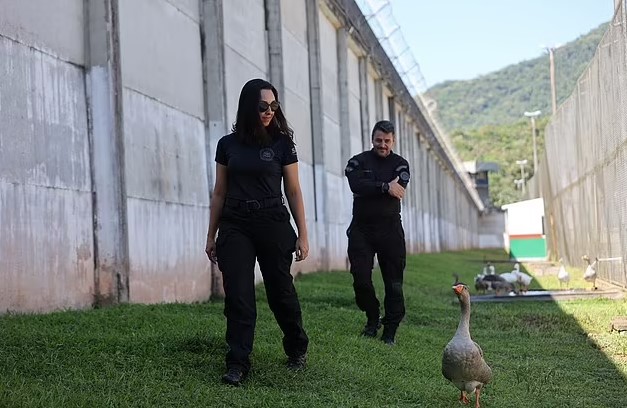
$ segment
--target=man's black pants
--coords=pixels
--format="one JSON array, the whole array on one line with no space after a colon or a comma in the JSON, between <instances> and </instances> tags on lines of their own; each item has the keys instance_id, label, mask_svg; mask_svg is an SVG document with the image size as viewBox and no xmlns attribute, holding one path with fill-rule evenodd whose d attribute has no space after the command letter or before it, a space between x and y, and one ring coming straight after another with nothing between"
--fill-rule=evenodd
<instances>
[{"instance_id":1,"label":"man's black pants","mask_svg":"<svg viewBox=\"0 0 627 408\"><path fill-rule=\"evenodd\" d=\"M400 219L396 218L373 221L363 221L354 219L347 232L348 238L348 254L350 262L350 271L353 277L353 283L356 303L360 310L364 311L369 321L378 320L380 304L377 298L372 281L372 271L374 263L374 257L376 253L382 275L385 289L384 306L385 314L381 322L386 326L397 327L405 315L405 309L402 285L404 271L406 263L406 251L404 231Z\"/></svg>"},{"instance_id":2,"label":"man's black pants","mask_svg":"<svg viewBox=\"0 0 627 408\"><path fill-rule=\"evenodd\" d=\"M229 348L226 358L226 367L238 367L247 372L250 368L250 360L249 356L252 351L256 319L256 306L254 277L255 259L258 261L264 282L268 303L283 334L283 347L287 356L297 356L307 352L308 338L303 328L301 310L290 269L295 248L296 235L289 221L289 214L284 206L275 208L256 211L248 217L229 217L228 212L233 210L225 208L220 224L216 244L218 264L223 276L225 295L225 304L224 313L227 319L226 340Z\"/></svg>"}]
</instances>

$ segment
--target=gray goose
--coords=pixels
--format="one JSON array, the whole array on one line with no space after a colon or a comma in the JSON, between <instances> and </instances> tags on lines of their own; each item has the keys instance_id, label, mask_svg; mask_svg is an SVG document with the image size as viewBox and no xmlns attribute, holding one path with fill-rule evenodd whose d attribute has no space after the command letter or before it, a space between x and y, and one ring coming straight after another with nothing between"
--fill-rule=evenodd
<instances>
[{"instance_id":1,"label":"gray goose","mask_svg":"<svg viewBox=\"0 0 627 408\"><path fill-rule=\"evenodd\" d=\"M482 348L470 337L470 294L467 286L462 283L457 283L452 287L458 298L461 308L461 318L456 333L444 349L442 360L442 374L461 391L459 399L464 404L470 403L467 393L475 392L475 407L480 408L480 394L482 387L490 381L492 376L491 369L484 360Z\"/></svg>"}]
</instances>

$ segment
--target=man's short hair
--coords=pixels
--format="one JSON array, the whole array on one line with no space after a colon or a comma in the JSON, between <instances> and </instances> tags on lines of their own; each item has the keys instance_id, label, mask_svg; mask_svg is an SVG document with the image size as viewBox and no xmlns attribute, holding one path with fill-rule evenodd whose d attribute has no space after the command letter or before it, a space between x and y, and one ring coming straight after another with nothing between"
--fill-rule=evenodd
<instances>
[{"instance_id":1,"label":"man's short hair","mask_svg":"<svg viewBox=\"0 0 627 408\"><path fill-rule=\"evenodd\" d=\"M395 130L394 125L391 121L387 120L381 120L376 123L373 128L372 132L371 139L374 139L374 136L377 130L381 131L384 133L392 133L394 136Z\"/></svg>"}]
</instances>

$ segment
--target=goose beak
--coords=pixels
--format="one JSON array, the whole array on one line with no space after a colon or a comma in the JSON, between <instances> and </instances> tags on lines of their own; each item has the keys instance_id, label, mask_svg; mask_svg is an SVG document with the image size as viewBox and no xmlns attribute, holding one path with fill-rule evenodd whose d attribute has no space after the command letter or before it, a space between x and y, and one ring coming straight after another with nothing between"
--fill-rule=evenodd
<instances>
[{"instance_id":1,"label":"goose beak","mask_svg":"<svg viewBox=\"0 0 627 408\"><path fill-rule=\"evenodd\" d=\"M453 289L456 294L459 295L462 293L463 289L463 285L457 285L453 286Z\"/></svg>"}]
</instances>

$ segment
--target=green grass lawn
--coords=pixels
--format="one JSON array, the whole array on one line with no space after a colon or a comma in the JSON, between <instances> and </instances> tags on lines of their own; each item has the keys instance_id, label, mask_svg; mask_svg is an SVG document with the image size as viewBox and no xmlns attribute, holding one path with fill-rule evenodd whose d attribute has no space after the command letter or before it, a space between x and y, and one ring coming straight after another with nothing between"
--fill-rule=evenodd
<instances>
[{"instance_id":1,"label":"green grass lawn","mask_svg":"<svg viewBox=\"0 0 627 408\"><path fill-rule=\"evenodd\" d=\"M304 313L304 323L311 340L307 370L295 374L286 369L279 330L267 306L263 286L258 287L258 319L251 377L242 388L220 385L225 351L224 336L225 323L221 302L189 305L128 305L97 310L24 316L12 315L0 317L0 407L458 407L458 390L444 379L440 371L442 350L456 329L460 310L451 288L455 271L472 288L474 276L481 270L483 256L505 258L503 253L480 251L422 255L409 257L405 285L407 316L399 330L396 347L385 346L381 341L358 337L365 320L354 304L351 277L347 272L321 273L300 276L296 282ZM471 323L472 337L481 345L493 370L493 380L482 393L482 407L627 407L627 337L607 332L613 316L627 315L627 301L587 300L560 303L536 302L473 304ZM548 277L534 280L532 289L552 283ZM378 293L382 293L380 274L375 272Z\"/></svg>"}]
</instances>

